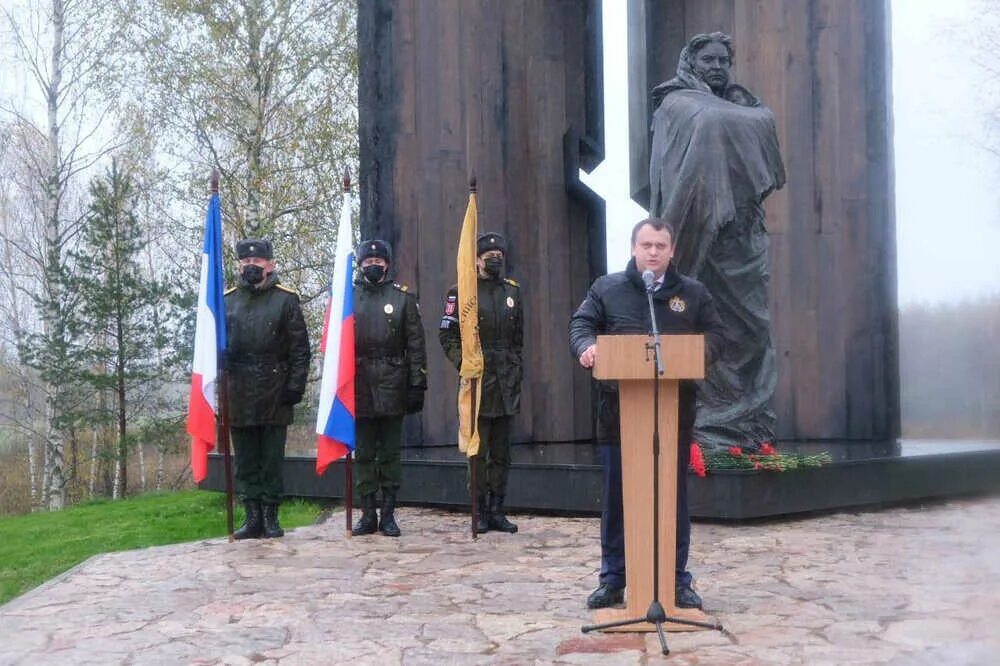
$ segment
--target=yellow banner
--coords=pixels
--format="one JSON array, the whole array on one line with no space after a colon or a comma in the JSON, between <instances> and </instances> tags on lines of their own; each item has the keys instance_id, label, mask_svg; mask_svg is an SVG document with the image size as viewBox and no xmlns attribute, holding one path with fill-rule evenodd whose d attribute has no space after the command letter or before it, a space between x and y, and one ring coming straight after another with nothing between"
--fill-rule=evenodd
<instances>
[{"instance_id":1,"label":"yellow banner","mask_svg":"<svg viewBox=\"0 0 1000 666\"><path fill-rule=\"evenodd\" d=\"M476 251L478 228L476 195L473 191L470 196L461 232L457 257L457 272L458 306L462 352L458 401L459 423L459 449L470 457L478 454L480 441L477 425L481 394L481 385L484 363L478 328L478 273L476 263Z\"/></svg>"}]
</instances>

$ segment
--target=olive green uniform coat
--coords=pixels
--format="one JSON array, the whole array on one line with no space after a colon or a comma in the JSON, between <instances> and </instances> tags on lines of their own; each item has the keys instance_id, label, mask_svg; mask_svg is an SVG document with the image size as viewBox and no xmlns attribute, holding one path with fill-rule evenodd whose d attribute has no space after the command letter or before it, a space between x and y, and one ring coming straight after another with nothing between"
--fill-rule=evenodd
<instances>
[{"instance_id":1,"label":"olive green uniform coat","mask_svg":"<svg viewBox=\"0 0 1000 666\"><path fill-rule=\"evenodd\" d=\"M357 425L356 472L356 490L361 497L381 489L395 492L401 484L400 443L403 417L409 411L416 411L416 398L421 404L426 385L426 355L425 338L416 295L402 285L388 281L373 286L365 279L355 281L354 300L356 364L355 390Z\"/></svg>"},{"instance_id":2,"label":"olive green uniform coat","mask_svg":"<svg viewBox=\"0 0 1000 666\"><path fill-rule=\"evenodd\" d=\"M287 425L293 421L293 404L301 398L306 386L310 357L309 340L297 293L279 284L277 273L271 273L258 289L241 280L239 286L226 292L225 301L227 336L226 366L230 425L234 446L237 490L243 500L257 500L266 503L279 503L283 495L283 464Z\"/></svg>"},{"instance_id":3,"label":"olive green uniform coat","mask_svg":"<svg viewBox=\"0 0 1000 666\"><path fill-rule=\"evenodd\" d=\"M511 279L489 279L480 277L478 281L479 332L484 358L484 370L478 426L480 432L479 477L484 480L485 487L481 489L500 495L505 494L510 463L510 433L512 417L520 411L521 385L523 374L523 314L519 284ZM439 338L446 356L459 370L462 360L461 337L457 310L457 287L452 287L446 298L445 311L440 324Z\"/></svg>"}]
</instances>

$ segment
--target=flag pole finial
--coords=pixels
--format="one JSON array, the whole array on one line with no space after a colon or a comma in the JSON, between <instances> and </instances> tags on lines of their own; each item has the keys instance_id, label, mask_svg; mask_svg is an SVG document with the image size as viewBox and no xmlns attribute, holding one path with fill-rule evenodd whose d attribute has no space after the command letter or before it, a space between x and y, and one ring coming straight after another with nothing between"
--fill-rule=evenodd
<instances>
[{"instance_id":1,"label":"flag pole finial","mask_svg":"<svg viewBox=\"0 0 1000 666\"><path fill-rule=\"evenodd\" d=\"M218 168L213 168L210 175L210 192L213 196L219 194L220 174Z\"/></svg>"},{"instance_id":2,"label":"flag pole finial","mask_svg":"<svg viewBox=\"0 0 1000 666\"><path fill-rule=\"evenodd\" d=\"M469 191L473 194L477 192L477 181L474 172L469 178Z\"/></svg>"},{"instance_id":3,"label":"flag pole finial","mask_svg":"<svg viewBox=\"0 0 1000 666\"><path fill-rule=\"evenodd\" d=\"M345 168L343 173L342 182L343 191L348 194L351 190L351 179L350 172L349 168Z\"/></svg>"}]
</instances>

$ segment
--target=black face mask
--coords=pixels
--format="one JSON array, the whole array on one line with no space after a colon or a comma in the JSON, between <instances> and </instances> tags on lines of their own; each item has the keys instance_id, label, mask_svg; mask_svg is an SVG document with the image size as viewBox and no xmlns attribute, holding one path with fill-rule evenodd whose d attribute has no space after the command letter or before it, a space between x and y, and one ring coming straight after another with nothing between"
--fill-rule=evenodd
<instances>
[{"instance_id":1,"label":"black face mask","mask_svg":"<svg viewBox=\"0 0 1000 666\"><path fill-rule=\"evenodd\" d=\"M362 274L365 280L374 285L380 283L384 277L386 270L383 266L375 264L372 264L362 267Z\"/></svg>"},{"instance_id":2,"label":"black face mask","mask_svg":"<svg viewBox=\"0 0 1000 666\"><path fill-rule=\"evenodd\" d=\"M499 276L502 270L504 263L503 259L499 257L489 257L484 260L484 272L491 277L495 278Z\"/></svg>"},{"instance_id":3,"label":"black face mask","mask_svg":"<svg viewBox=\"0 0 1000 666\"><path fill-rule=\"evenodd\" d=\"M264 278L264 269L260 266L252 264L248 264L241 269L241 276L244 281L251 285L255 285L261 282Z\"/></svg>"}]
</instances>

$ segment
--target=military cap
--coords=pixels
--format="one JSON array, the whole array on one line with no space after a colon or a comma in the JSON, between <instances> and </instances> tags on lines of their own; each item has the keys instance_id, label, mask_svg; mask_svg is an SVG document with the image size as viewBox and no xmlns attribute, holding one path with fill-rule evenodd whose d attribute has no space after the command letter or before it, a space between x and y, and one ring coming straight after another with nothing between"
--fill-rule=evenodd
<instances>
[{"instance_id":1,"label":"military cap","mask_svg":"<svg viewBox=\"0 0 1000 666\"><path fill-rule=\"evenodd\" d=\"M268 260L273 259L273 250L272 243L268 240L248 238L243 240L238 241L236 245L236 252L238 259L244 259L250 257L256 257Z\"/></svg>"},{"instance_id":2,"label":"military cap","mask_svg":"<svg viewBox=\"0 0 1000 666\"><path fill-rule=\"evenodd\" d=\"M391 246L387 241L376 239L361 241L356 254L358 263L369 257L381 258L388 262L391 262L392 251Z\"/></svg>"},{"instance_id":3,"label":"military cap","mask_svg":"<svg viewBox=\"0 0 1000 666\"><path fill-rule=\"evenodd\" d=\"M477 256L492 250L499 250L506 256L506 239L501 234L494 232L487 232L480 235L477 240Z\"/></svg>"}]
</instances>

